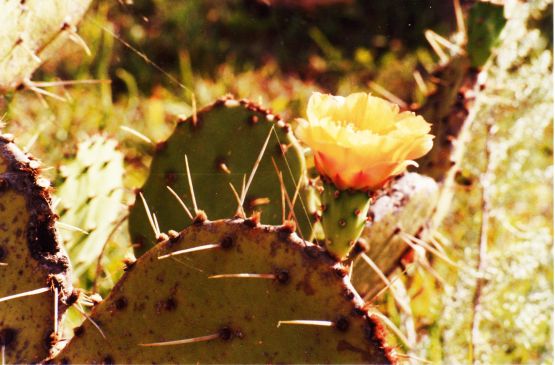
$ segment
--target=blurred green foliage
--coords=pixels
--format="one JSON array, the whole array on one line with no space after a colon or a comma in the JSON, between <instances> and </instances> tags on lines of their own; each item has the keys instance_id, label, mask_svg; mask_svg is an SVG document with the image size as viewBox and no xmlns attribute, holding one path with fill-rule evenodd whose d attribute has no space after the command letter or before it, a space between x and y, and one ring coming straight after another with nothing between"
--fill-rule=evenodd
<instances>
[{"instance_id":1,"label":"blurred green foliage","mask_svg":"<svg viewBox=\"0 0 555 365\"><path fill-rule=\"evenodd\" d=\"M316 8L309 12L295 7L268 6L263 1L249 0L197 0L169 3L159 0L137 0L133 5L114 7L108 12L108 18L118 26L124 39L128 39L164 69L176 74L179 69L178 53L183 50L192 55L191 67L196 75L217 77L216 68L223 63L230 65L236 73L263 66L270 59L275 61L283 71L300 75L302 79L313 78L331 89L344 74L368 69L368 58L356 59L355 55L365 50L374 62L379 62L382 56L392 51L402 57L425 43L423 31L432 27L441 33L448 33L452 27L452 12L451 3L439 0L413 1L398 0L388 1L354 1L349 7L341 4ZM145 87L161 82L160 75L145 75L138 72L144 68L144 63L130 54L129 50L121 50L122 57L126 57L127 68L134 74L138 74L138 83ZM318 60L330 66L330 72L322 73L319 69Z\"/></svg>"},{"instance_id":2,"label":"blurred green foliage","mask_svg":"<svg viewBox=\"0 0 555 365\"><path fill-rule=\"evenodd\" d=\"M499 33L505 24L505 19L503 13L503 8L487 3L478 3L469 11L468 22L468 52L470 56L472 65L476 67L483 65L489 57L492 49L494 47L499 35Z\"/></svg>"}]
</instances>

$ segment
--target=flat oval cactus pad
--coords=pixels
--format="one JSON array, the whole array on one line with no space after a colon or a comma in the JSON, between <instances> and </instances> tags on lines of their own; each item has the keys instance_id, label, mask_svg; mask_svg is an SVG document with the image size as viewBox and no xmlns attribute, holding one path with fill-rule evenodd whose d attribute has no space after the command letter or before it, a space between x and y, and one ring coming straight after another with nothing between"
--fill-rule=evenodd
<instances>
[{"instance_id":1,"label":"flat oval cactus pad","mask_svg":"<svg viewBox=\"0 0 555 365\"><path fill-rule=\"evenodd\" d=\"M133 264L105 300L94 308L90 318L97 323L100 331L88 321L75 330L75 336L68 345L53 361L57 363L334 363L392 363L392 352L384 344L381 326L365 309L364 304L349 282L346 270L322 249L298 238L289 226L260 226L253 218L194 223L179 234L173 233L170 239L155 246Z\"/></svg>"},{"instance_id":2,"label":"flat oval cactus pad","mask_svg":"<svg viewBox=\"0 0 555 365\"><path fill-rule=\"evenodd\" d=\"M191 223L177 199L168 191L169 186L193 211L193 205L183 158L187 154L197 205L212 220L233 217L239 206L230 185L241 195L243 181L248 179L262 150L263 154L251 184L246 192L243 206L247 216L255 211L261 213L261 222L268 224L283 224L283 212L289 212L289 207L282 198L282 185L276 169L280 171L285 189L291 201L295 201L295 210L298 226L307 239L310 232L311 223L300 198L295 199L297 184L304 184L305 167L303 154L287 124L268 111L253 103L243 100L239 101L228 97L221 99L178 124L168 140L158 144L151 166L148 179L140 190L157 221L161 233L171 229L179 231ZM156 244L157 238L152 229L141 198L138 194L129 216L129 228L136 255L139 256ZM263 148L267 139L268 144Z\"/></svg>"}]
</instances>

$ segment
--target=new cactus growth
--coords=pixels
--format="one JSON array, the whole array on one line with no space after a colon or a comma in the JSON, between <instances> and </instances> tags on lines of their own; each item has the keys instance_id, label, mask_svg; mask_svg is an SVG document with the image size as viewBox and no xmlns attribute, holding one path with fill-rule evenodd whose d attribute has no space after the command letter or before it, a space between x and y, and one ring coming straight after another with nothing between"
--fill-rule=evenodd
<instances>
[{"instance_id":1,"label":"new cactus growth","mask_svg":"<svg viewBox=\"0 0 555 365\"><path fill-rule=\"evenodd\" d=\"M324 183L324 189L321 197L322 205L322 225L323 229L326 234L325 239L327 248L340 258L346 257L363 230L367 219L367 215L371 200L368 192L352 190L339 190L333 183Z\"/></svg>"},{"instance_id":2,"label":"new cactus growth","mask_svg":"<svg viewBox=\"0 0 555 365\"><path fill-rule=\"evenodd\" d=\"M295 204L295 214L300 229L306 236L310 235L310 221L296 192L298 184L304 185L305 164L302 153L288 126L268 111L248 101L239 101L228 97L220 100L178 124L174 132L168 140L158 144L152 163L148 179L140 191L159 224L160 231L181 230L193 221L185 213L179 202L171 193L170 188L193 210L193 198L190 193L184 161L184 155L188 158L197 206L211 219L228 218L237 214L238 202L230 185L237 191L237 195L241 196L243 183L247 185L260 152L264 151L252 181L243 199L243 209L248 216L254 211L261 212L262 223L279 224L284 220L283 212L289 212L288 200ZM137 257L156 243L157 238L152 230L141 198L137 195L135 203L130 212L129 227L132 240L135 245ZM281 175L286 192L282 192L282 187L274 162Z\"/></svg>"},{"instance_id":3,"label":"new cactus growth","mask_svg":"<svg viewBox=\"0 0 555 365\"><path fill-rule=\"evenodd\" d=\"M38 362L47 356L56 339L58 325L72 289L69 274L69 261L58 242L55 227L55 216L50 207L50 202L48 181L39 176L38 162L19 150L8 135L0 135L0 326L0 343L5 363L27 363Z\"/></svg>"},{"instance_id":4,"label":"new cactus growth","mask_svg":"<svg viewBox=\"0 0 555 365\"><path fill-rule=\"evenodd\" d=\"M408 237L422 235L426 230L428 222L432 215L438 196L438 188L433 179L414 173L407 173L379 192L369 210L369 220L364 229L361 236L366 247L366 254L385 275L389 275L398 267L403 256L413 248L407 242ZM385 285L381 277L367 264L362 257L355 259L352 277L353 284L364 297L373 296Z\"/></svg>"},{"instance_id":5,"label":"new cactus growth","mask_svg":"<svg viewBox=\"0 0 555 365\"><path fill-rule=\"evenodd\" d=\"M60 200L57 208L62 222L85 230L87 233L76 231L66 231L62 233L68 253L71 258L75 275L80 276L96 261L116 221L122 212L123 178L123 154L116 149L116 141L96 135L80 143L75 157L60 167L60 175L62 180L56 192Z\"/></svg>"},{"instance_id":6,"label":"new cactus growth","mask_svg":"<svg viewBox=\"0 0 555 365\"><path fill-rule=\"evenodd\" d=\"M381 337L380 326L372 317L349 281L347 271L321 248L299 239L291 226L259 226L255 218L197 222L180 233L172 232L169 239L151 249L134 263L106 299L94 308L91 319L99 325L101 332L88 321L75 330L75 336L68 345L53 361L57 363L354 363L390 363L392 358Z\"/></svg>"},{"instance_id":7,"label":"new cactus growth","mask_svg":"<svg viewBox=\"0 0 555 365\"><path fill-rule=\"evenodd\" d=\"M75 27L89 6L91 0L33 0L23 1L15 0L3 1L0 16L0 63L0 93L17 88L20 84L28 82L33 72L48 58L57 52L64 41L71 39L86 48L83 42L75 32Z\"/></svg>"}]
</instances>

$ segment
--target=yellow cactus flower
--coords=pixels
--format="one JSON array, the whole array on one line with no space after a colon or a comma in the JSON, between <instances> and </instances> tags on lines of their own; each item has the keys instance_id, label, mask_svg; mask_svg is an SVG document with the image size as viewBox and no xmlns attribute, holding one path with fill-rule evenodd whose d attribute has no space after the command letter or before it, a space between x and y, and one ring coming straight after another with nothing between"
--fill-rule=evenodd
<instances>
[{"instance_id":1,"label":"yellow cactus flower","mask_svg":"<svg viewBox=\"0 0 555 365\"><path fill-rule=\"evenodd\" d=\"M320 174L331 180L337 188L362 190L377 189L384 185L390 177L404 172L408 165L417 165L413 160L423 156L431 149L433 136L429 134L430 126L422 117L408 111L400 113L398 105L365 93L355 93L345 97L316 93L312 93L307 108L307 120L300 119L296 133L300 140L312 149L316 167Z\"/></svg>"}]
</instances>

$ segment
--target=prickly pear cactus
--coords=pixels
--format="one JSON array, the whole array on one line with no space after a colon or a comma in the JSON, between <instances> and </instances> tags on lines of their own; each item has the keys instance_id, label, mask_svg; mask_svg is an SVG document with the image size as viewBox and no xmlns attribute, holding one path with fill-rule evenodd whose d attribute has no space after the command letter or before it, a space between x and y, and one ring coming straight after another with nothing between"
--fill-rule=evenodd
<instances>
[{"instance_id":1,"label":"prickly pear cactus","mask_svg":"<svg viewBox=\"0 0 555 365\"><path fill-rule=\"evenodd\" d=\"M459 165L468 145L464 141L470 127L470 121L476 117L470 112L474 109L474 104L476 97L484 86L482 81L478 80L479 71L485 65L493 47L497 44L501 30L506 21L503 16L503 8L498 5L487 3L479 2L469 7L466 29L468 29L463 42L458 43L458 49L465 50L452 56L447 63L438 67L433 74L435 79L440 80L434 92L428 96L426 102L416 111L432 122L432 132L435 136L434 146L430 153L420 160L418 172L434 178L440 185L439 197L437 198L436 209L430 223L431 228L435 229L441 225L450 208L455 191L454 186L461 184L467 186L468 182L466 178L461 175Z\"/></svg>"},{"instance_id":2,"label":"prickly pear cactus","mask_svg":"<svg viewBox=\"0 0 555 365\"><path fill-rule=\"evenodd\" d=\"M432 123L432 129L431 133L435 136L433 148L428 154L418 161L419 165L418 171L423 174L432 177L437 181L443 181L454 163L454 157L453 153L456 141L463 126L464 121L468 114L468 108L472 98L472 89L476 80L476 72L470 69L470 61L467 55L457 55L452 58L444 65L439 66L432 75L442 81L433 93L428 96L426 101L416 112Z\"/></svg>"},{"instance_id":3,"label":"prickly pear cactus","mask_svg":"<svg viewBox=\"0 0 555 365\"><path fill-rule=\"evenodd\" d=\"M459 160L464 148L458 141L463 130L468 115L476 94L477 75L480 69L486 62L505 22L502 6L484 2L478 2L470 7L466 21L467 34L457 34L458 40L451 49L459 51L451 55L448 61L438 66L432 73L431 80L435 80L435 89L427 97L423 105L415 111L433 124L431 133L435 136L433 149L423 158L419 162L419 172L432 177L439 182L449 179L449 171Z\"/></svg>"},{"instance_id":4,"label":"prickly pear cactus","mask_svg":"<svg viewBox=\"0 0 555 365\"><path fill-rule=\"evenodd\" d=\"M238 101L228 97L220 100L186 120L179 123L171 137L166 141L158 144L148 179L140 191L143 195L162 232L172 229L179 230L191 223L180 204L167 188L172 188L192 211L193 207L183 156L188 156L196 201L199 209L204 210L210 219L228 218L236 215L238 203L230 186L232 184L240 196L244 180L248 180L259 155L267 139L268 144L246 195L243 206L247 216L256 211L261 212L262 223L279 224L283 221L283 214L290 211L286 196L282 192L280 181L272 160L276 163L291 203L295 200L295 214L300 229L308 239L310 232L310 221L300 198L295 198L296 187L299 183L304 184L304 157L288 126L268 111L248 101ZM130 213L129 229L138 257L157 242L141 199L138 194Z\"/></svg>"},{"instance_id":5,"label":"prickly pear cactus","mask_svg":"<svg viewBox=\"0 0 555 365\"><path fill-rule=\"evenodd\" d=\"M14 89L30 78L33 71L58 50L63 43L69 39L73 39L78 42L82 42L75 34L75 27L89 6L90 0L6 0L2 2L2 11L0 11L0 68L0 93Z\"/></svg>"},{"instance_id":6,"label":"prickly pear cactus","mask_svg":"<svg viewBox=\"0 0 555 365\"><path fill-rule=\"evenodd\" d=\"M505 6L506 24L500 36L500 41L481 76L484 81L483 89L477 96L461 143L467 147L458 164L451 207L440 230L452 244L448 251L465 270L436 266L448 283L439 299L442 303L433 326L440 329L428 342L440 345L434 362L445 363L475 362L484 364L501 363L552 363L553 349L553 167L553 1L508 1Z\"/></svg>"},{"instance_id":7,"label":"prickly pear cactus","mask_svg":"<svg viewBox=\"0 0 555 365\"><path fill-rule=\"evenodd\" d=\"M60 167L61 182L55 194L60 198L56 209L62 222L79 228L88 233L71 230L64 230L62 234L68 253L71 258L75 275L80 276L90 267L91 263L95 263L118 218L122 215L123 175L123 154L116 149L117 145L116 141L97 135L80 143L75 157Z\"/></svg>"},{"instance_id":8,"label":"prickly pear cactus","mask_svg":"<svg viewBox=\"0 0 555 365\"><path fill-rule=\"evenodd\" d=\"M0 343L6 363L28 363L37 362L45 358L56 340L55 332L65 308L65 303L71 291L71 281L69 275L69 261L59 245L54 225L55 216L50 207L48 181L38 175L38 162L25 154L14 145L8 135L0 135L0 325Z\"/></svg>"},{"instance_id":9,"label":"prickly pear cactus","mask_svg":"<svg viewBox=\"0 0 555 365\"><path fill-rule=\"evenodd\" d=\"M416 236L423 234L426 230L428 222L433 213L438 196L438 186L432 179L415 173L407 173L381 192L381 194L369 208L369 220L361 236L367 246L366 254L386 276L392 273L396 268L400 267L400 262L403 256L412 249L406 241L406 235ZM378 274L359 256L354 264L352 279L354 285L360 293L366 297L376 294L385 284Z\"/></svg>"},{"instance_id":10,"label":"prickly pear cactus","mask_svg":"<svg viewBox=\"0 0 555 365\"><path fill-rule=\"evenodd\" d=\"M318 247L296 237L291 226L259 226L253 218L207 222L197 222L180 233L170 233L170 239L154 247L133 264L105 300L94 308L91 318L99 326L100 331L89 322L75 329L75 336L68 345L53 361L57 363L349 363L391 363L393 355L383 342L380 326L368 313L361 299L349 282L346 270ZM283 321L318 321L316 326L301 322L294 324ZM175 255L180 250L190 250L182 255Z\"/></svg>"}]
</instances>

